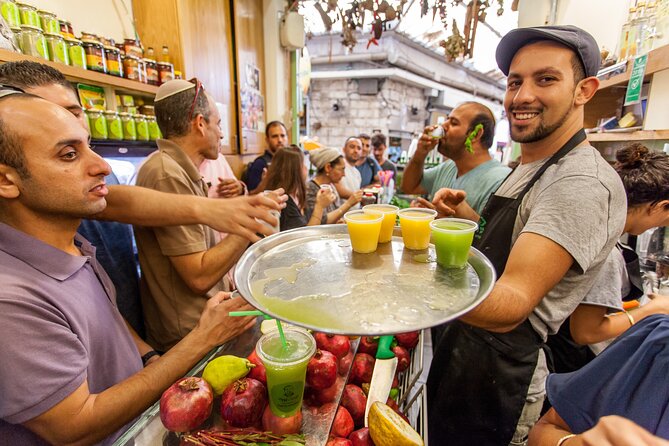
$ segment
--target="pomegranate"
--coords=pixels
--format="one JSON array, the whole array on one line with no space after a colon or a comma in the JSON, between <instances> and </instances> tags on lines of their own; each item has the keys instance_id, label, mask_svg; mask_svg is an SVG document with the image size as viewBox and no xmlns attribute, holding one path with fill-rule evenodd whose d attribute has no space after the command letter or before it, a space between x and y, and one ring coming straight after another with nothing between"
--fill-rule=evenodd
<instances>
[{"instance_id":1,"label":"pomegranate","mask_svg":"<svg viewBox=\"0 0 669 446\"><path fill-rule=\"evenodd\" d=\"M366 353L374 357L375 357L378 347L378 337L366 336L360 337L360 344L359 342L357 353Z\"/></svg>"},{"instance_id":2,"label":"pomegranate","mask_svg":"<svg viewBox=\"0 0 669 446\"><path fill-rule=\"evenodd\" d=\"M348 438L351 442L352 446L375 446L369 434L369 428L365 427L355 431L350 434Z\"/></svg>"},{"instance_id":3,"label":"pomegranate","mask_svg":"<svg viewBox=\"0 0 669 446\"><path fill-rule=\"evenodd\" d=\"M338 359L343 357L350 351L350 342L348 336L317 333L314 336L318 349L325 350L335 355Z\"/></svg>"},{"instance_id":4,"label":"pomegranate","mask_svg":"<svg viewBox=\"0 0 669 446\"><path fill-rule=\"evenodd\" d=\"M393 378L391 385L392 388L397 388L399 385L399 381L397 372L396 372Z\"/></svg>"},{"instance_id":5,"label":"pomegranate","mask_svg":"<svg viewBox=\"0 0 669 446\"><path fill-rule=\"evenodd\" d=\"M335 384L327 388L318 390L314 389L314 395L315 401L319 404L323 404L331 402L335 400L338 395L337 395L340 388L335 381Z\"/></svg>"},{"instance_id":6,"label":"pomegranate","mask_svg":"<svg viewBox=\"0 0 669 446\"><path fill-rule=\"evenodd\" d=\"M354 423L352 418L350 414L346 408L340 405L337 410L333 423L331 431L331 434L335 436L346 438L353 432L354 428Z\"/></svg>"},{"instance_id":7,"label":"pomegranate","mask_svg":"<svg viewBox=\"0 0 669 446\"><path fill-rule=\"evenodd\" d=\"M260 381L250 378L245 378L236 381L225 390L221 397L221 415L224 420L228 422L231 426L243 428L252 426L260 420L267 401L267 392L265 386Z\"/></svg>"},{"instance_id":8,"label":"pomegranate","mask_svg":"<svg viewBox=\"0 0 669 446\"><path fill-rule=\"evenodd\" d=\"M162 422L166 429L176 432L187 432L195 429L201 425L211 414L213 403L213 391L211 387L205 380L195 377L187 377L179 380L167 389L162 395L160 399L160 417Z\"/></svg>"},{"instance_id":9,"label":"pomegranate","mask_svg":"<svg viewBox=\"0 0 669 446\"><path fill-rule=\"evenodd\" d=\"M420 331L413 331L415 332L402 333L394 335L396 340L399 344L407 349L411 350L417 345L419 338Z\"/></svg>"},{"instance_id":10,"label":"pomegranate","mask_svg":"<svg viewBox=\"0 0 669 446\"><path fill-rule=\"evenodd\" d=\"M364 417L367 401L367 397L361 388L352 384L345 385L341 399L341 405L347 409L351 416L356 426L362 426L364 422Z\"/></svg>"},{"instance_id":11,"label":"pomegranate","mask_svg":"<svg viewBox=\"0 0 669 446\"><path fill-rule=\"evenodd\" d=\"M337 437L330 437L330 438L326 444L326 446L352 446L352 442L349 440L345 438Z\"/></svg>"},{"instance_id":12,"label":"pomegranate","mask_svg":"<svg viewBox=\"0 0 669 446\"><path fill-rule=\"evenodd\" d=\"M350 383L360 385L363 383L369 383L372 377L375 359L371 355L364 353L357 353L354 358L349 376Z\"/></svg>"},{"instance_id":13,"label":"pomegranate","mask_svg":"<svg viewBox=\"0 0 669 446\"><path fill-rule=\"evenodd\" d=\"M338 373L343 376L347 375L350 369L350 368L354 355L353 351L350 351L350 352L340 359L338 365Z\"/></svg>"},{"instance_id":14,"label":"pomegranate","mask_svg":"<svg viewBox=\"0 0 669 446\"><path fill-rule=\"evenodd\" d=\"M404 347L400 345L396 345L391 349L397 358L398 362L397 365L397 372L402 372L409 368L410 362L410 355L408 350Z\"/></svg>"},{"instance_id":15,"label":"pomegranate","mask_svg":"<svg viewBox=\"0 0 669 446\"><path fill-rule=\"evenodd\" d=\"M282 435L298 433L300 432L303 418L301 409L293 416L284 418L274 415L268 404L265 408L262 418L262 426L264 431L268 431L278 435Z\"/></svg>"},{"instance_id":16,"label":"pomegranate","mask_svg":"<svg viewBox=\"0 0 669 446\"><path fill-rule=\"evenodd\" d=\"M266 386L267 384L266 374L266 370L261 360L257 355L254 349L251 354L246 358L256 366L251 368L247 376L247 377L258 380Z\"/></svg>"},{"instance_id":17,"label":"pomegranate","mask_svg":"<svg viewBox=\"0 0 669 446\"><path fill-rule=\"evenodd\" d=\"M316 389L324 389L332 386L336 382L337 374L337 360L334 354L328 351L318 349L308 363L306 375L306 384Z\"/></svg>"}]
</instances>

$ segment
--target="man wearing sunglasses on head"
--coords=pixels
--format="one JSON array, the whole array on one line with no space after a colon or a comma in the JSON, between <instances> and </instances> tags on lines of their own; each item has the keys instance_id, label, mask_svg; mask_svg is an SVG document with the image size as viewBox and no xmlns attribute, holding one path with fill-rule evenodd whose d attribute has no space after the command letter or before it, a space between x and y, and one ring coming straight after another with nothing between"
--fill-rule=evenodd
<instances>
[{"instance_id":1,"label":"man wearing sunglasses on head","mask_svg":"<svg viewBox=\"0 0 669 446\"><path fill-rule=\"evenodd\" d=\"M208 298L217 292L231 290L225 276L248 246L248 240L234 234L217 243L216 232L204 225L183 225L168 227L150 227L134 226L143 278L142 297L148 342L159 350L168 350L195 327ZM198 169L205 159L213 160L218 156L222 136L220 115L213 99L196 78L190 81L176 80L165 83L159 89L154 103L157 121L164 138L157 141L159 152L147 159L138 172L137 185L164 192L203 197L207 197L208 188Z\"/></svg>"}]
</instances>

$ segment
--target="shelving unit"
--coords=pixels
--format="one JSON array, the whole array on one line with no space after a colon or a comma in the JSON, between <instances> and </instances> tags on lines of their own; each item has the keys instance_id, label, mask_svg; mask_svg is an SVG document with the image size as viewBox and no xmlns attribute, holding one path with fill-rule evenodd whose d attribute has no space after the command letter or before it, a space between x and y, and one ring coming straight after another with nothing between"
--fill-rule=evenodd
<instances>
[{"instance_id":1,"label":"shelving unit","mask_svg":"<svg viewBox=\"0 0 669 446\"><path fill-rule=\"evenodd\" d=\"M662 71L669 68L669 46L664 46L648 52L648 61L645 74L647 78L656 72ZM633 60L627 61L627 70L623 73L611 77L611 78L601 81L599 90L607 89L613 86L620 86L625 87L631 75Z\"/></svg>"},{"instance_id":2,"label":"shelving unit","mask_svg":"<svg viewBox=\"0 0 669 446\"><path fill-rule=\"evenodd\" d=\"M663 139L669 139L669 130L638 130L640 131L628 132L614 132L594 133L588 134L588 140L591 142L601 142L634 141L643 141Z\"/></svg>"},{"instance_id":3,"label":"shelving unit","mask_svg":"<svg viewBox=\"0 0 669 446\"><path fill-rule=\"evenodd\" d=\"M0 49L0 63L28 60L48 65L62 72L69 81L79 83L79 82L104 88L108 109L116 109L116 94L127 94L135 96L141 96L153 99L159 87L127 79L83 69L49 61L39 58L11 51Z\"/></svg>"}]
</instances>

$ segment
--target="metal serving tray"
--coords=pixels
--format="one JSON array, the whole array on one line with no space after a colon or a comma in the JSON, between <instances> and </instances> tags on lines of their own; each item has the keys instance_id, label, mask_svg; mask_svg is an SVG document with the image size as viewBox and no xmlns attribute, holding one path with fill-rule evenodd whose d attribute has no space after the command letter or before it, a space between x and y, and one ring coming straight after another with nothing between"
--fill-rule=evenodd
<instances>
[{"instance_id":1,"label":"metal serving tray","mask_svg":"<svg viewBox=\"0 0 669 446\"><path fill-rule=\"evenodd\" d=\"M412 331L432 327L454 319L474 308L488 296L496 279L493 266L483 254L472 247L467 267L460 269L445 269L438 266L433 246L421 251L404 249L399 226L395 228L392 242L379 245L376 253L360 254L352 252L346 225L338 224L299 228L270 236L252 245L236 264L235 277L239 293L253 306L276 318L311 329L331 333L357 335L381 335Z\"/></svg>"}]
</instances>

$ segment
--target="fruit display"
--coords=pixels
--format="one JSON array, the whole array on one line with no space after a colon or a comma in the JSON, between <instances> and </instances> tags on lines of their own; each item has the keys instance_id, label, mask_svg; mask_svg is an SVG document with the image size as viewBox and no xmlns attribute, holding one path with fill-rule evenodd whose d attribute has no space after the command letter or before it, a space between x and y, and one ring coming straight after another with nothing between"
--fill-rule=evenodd
<instances>
[{"instance_id":1,"label":"fruit display","mask_svg":"<svg viewBox=\"0 0 669 446\"><path fill-rule=\"evenodd\" d=\"M168 430L179 433L180 445L219 445L254 444L298 445L302 444L367 446L392 444L423 445L419 434L412 429L406 417L399 409L397 400L400 393L399 377L406 381L412 359L412 351L418 343L419 333L407 333L397 336L391 347L398 360L397 371L387 404L375 403L369 417L369 426L365 427L364 422L368 391L374 368L378 337L366 336L358 338L314 332L316 351L307 364L306 381L302 409L292 416L284 417L275 414L269 404L266 373L262 362L254 350L246 358L228 355L215 358L206 365L201 378L183 378L165 391L160 404L161 420Z\"/></svg>"}]
</instances>

